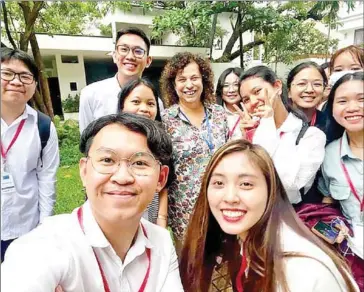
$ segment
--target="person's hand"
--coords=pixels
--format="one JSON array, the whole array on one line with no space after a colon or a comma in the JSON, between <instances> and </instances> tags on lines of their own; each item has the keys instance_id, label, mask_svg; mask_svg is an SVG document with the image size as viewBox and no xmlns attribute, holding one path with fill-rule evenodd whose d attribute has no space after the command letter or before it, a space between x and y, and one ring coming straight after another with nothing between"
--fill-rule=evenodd
<instances>
[{"instance_id":1,"label":"person's hand","mask_svg":"<svg viewBox=\"0 0 364 292\"><path fill-rule=\"evenodd\" d=\"M256 127L259 121L259 118L255 119L253 119L251 115L248 112L246 108L243 103L240 103L243 109L243 112L235 103L233 106L238 114L239 114L240 118L239 126L243 136L245 138L246 131L247 131Z\"/></svg>"},{"instance_id":2,"label":"person's hand","mask_svg":"<svg viewBox=\"0 0 364 292\"><path fill-rule=\"evenodd\" d=\"M64 292L64 291L61 286L58 285L55 290L55 292Z\"/></svg>"},{"instance_id":3,"label":"person's hand","mask_svg":"<svg viewBox=\"0 0 364 292\"><path fill-rule=\"evenodd\" d=\"M264 105L257 107L252 115L252 117L267 118L272 117L274 114L273 105L276 98L279 98L280 93L280 89L276 91L273 95L269 97L268 94L268 92L266 88L265 87L263 93L264 101Z\"/></svg>"},{"instance_id":4,"label":"person's hand","mask_svg":"<svg viewBox=\"0 0 364 292\"><path fill-rule=\"evenodd\" d=\"M336 228L340 231L335 241L336 243L340 244L344 239L348 237L349 233L349 228L343 223L345 222L340 221L340 224L335 224L335 228Z\"/></svg>"}]
</instances>

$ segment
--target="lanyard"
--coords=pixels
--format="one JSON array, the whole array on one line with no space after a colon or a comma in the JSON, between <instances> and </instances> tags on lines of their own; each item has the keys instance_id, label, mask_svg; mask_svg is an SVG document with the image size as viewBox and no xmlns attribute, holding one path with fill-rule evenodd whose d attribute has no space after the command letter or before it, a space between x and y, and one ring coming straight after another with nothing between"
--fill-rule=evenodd
<instances>
[{"instance_id":1,"label":"lanyard","mask_svg":"<svg viewBox=\"0 0 364 292\"><path fill-rule=\"evenodd\" d=\"M4 152L4 149L2 143L0 145L1 151L1 155L5 162L7 154L16 141L25 123L25 119L23 119L19 124L17 128L16 132L11 141L8 147Z\"/></svg>"},{"instance_id":2,"label":"lanyard","mask_svg":"<svg viewBox=\"0 0 364 292\"><path fill-rule=\"evenodd\" d=\"M242 279L243 275L245 272L247 268L247 260L246 253L247 252L243 251L243 256L240 268L236 278L236 285L238 292L244 292L243 284Z\"/></svg>"},{"instance_id":3,"label":"lanyard","mask_svg":"<svg viewBox=\"0 0 364 292\"><path fill-rule=\"evenodd\" d=\"M149 276L150 272L151 260L150 249L148 248L147 247L146 251L148 259L148 266L147 271L141 286L138 291L139 292L143 292L145 289ZM106 277L99 260L96 254L94 248L93 250L94 254L97 262L103 282L105 292L109 292L111 291L108 284ZM79 223L82 230L85 235L85 233L83 223L83 213L82 206L78 209L77 214ZM141 225L144 234L148 239L146 231L143 225Z\"/></svg>"},{"instance_id":4,"label":"lanyard","mask_svg":"<svg viewBox=\"0 0 364 292\"><path fill-rule=\"evenodd\" d=\"M341 167L345 175L345 177L350 188L355 197L358 201L360 205L360 210L362 214L364 211L364 200L362 199L360 199L360 197L351 179L348 171L345 165L343 160L340 158L340 164L341 162ZM341 153L342 143L342 137L340 140L340 156L341 157Z\"/></svg>"},{"instance_id":5,"label":"lanyard","mask_svg":"<svg viewBox=\"0 0 364 292\"><path fill-rule=\"evenodd\" d=\"M240 121L240 117L239 117L231 130L228 131L228 139L232 138L233 134L234 133L236 128Z\"/></svg>"},{"instance_id":6,"label":"lanyard","mask_svg":"<svg viewBox=\"0 0 364 292\"><path fill-rule=\"evenodd\" d=\"M209 119L207 114L206 107L205 110L205 117L204 117L206 121L207 128L208 134L207 138L205 137L203 137L211 153L214 149L214 148L212 136L212 130L211 128ZM192 124L189 119L183 112L184 111L180 110L181 113L186 120L191 124Z\"/></svg>"},{"instance_id":7,"label":"lanyard","mask_svg":"<svg viewBox=\"0 0 364 292\"><path fill-rule=\"evenodd\" d=\"M317 111L316 109L312 117L310 124L310 126L315 126L317 115Z\"/></svg>"}]
</instances>

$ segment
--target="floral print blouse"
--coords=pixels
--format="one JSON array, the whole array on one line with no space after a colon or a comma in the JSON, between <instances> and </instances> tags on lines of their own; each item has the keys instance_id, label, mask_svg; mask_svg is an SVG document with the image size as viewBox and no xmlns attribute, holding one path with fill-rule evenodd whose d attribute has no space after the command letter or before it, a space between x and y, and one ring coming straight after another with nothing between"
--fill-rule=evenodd
<instances>
[{"instance_id":1,"label":"floral print blouse","mask_svg":"<svg viewBox=\"0 0 364 292\"><path fill-rule=\"evenodd\" d=\"M205 112L208 118L204 118L201 128L199 129L191 124L181 110L178 103L165 110L162 114L162 121L165 128L171 137L173 148L173 161L175 169L176 179L173 181L168 189L168 208L169 222L174 234L178 240L183 240L190 216L193 211L195 203L199 194L203 175L210 158L214 152L226 142L228 130L226 114L222 106L214 104L205 104Z\"/></svg>"}]
</instances>

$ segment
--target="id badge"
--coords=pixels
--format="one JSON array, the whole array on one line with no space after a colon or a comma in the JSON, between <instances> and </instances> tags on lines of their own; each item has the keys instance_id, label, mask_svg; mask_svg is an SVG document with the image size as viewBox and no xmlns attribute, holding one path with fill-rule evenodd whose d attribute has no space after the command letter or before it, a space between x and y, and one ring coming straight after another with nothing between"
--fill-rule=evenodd
<instances>
[{"instance_id":1,"label":"id badge","mask_svg":"<svg viewBox=\"0 0 364 292\"><path fill-rule=\"evenodd\" d=\"M14 181L12 176L9 172L3 171L1 174L1 194L15 193L15 188Z\"/></svg>"}]
</instances>

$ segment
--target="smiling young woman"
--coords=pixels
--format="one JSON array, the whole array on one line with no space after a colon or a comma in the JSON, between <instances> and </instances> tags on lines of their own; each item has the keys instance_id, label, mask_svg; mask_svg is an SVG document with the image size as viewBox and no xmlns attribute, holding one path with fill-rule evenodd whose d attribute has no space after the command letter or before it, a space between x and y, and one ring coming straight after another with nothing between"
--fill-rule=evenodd
<instances>
[{"instance_id":1,"label":"smiling young woman","mask_svg":"<svg viewBox=\"0 0 364 292\"><path fill-rule=\"evenodd\" d=\"M181 278L185 291L202 292L211 291L212 275L219 257L222 266L228 271L227 277L233 287L233 291L266 292L284 292L288 291L303 292L323 291L338 292L346 291L350 292L359 291L346 264L330 249L315 237L300 221L290 203L282 183L269 155L263 148L241 139L229 142L216 151L206 169L201 188L188 229L180 263Z\"/></svg>"}]
</instances>

